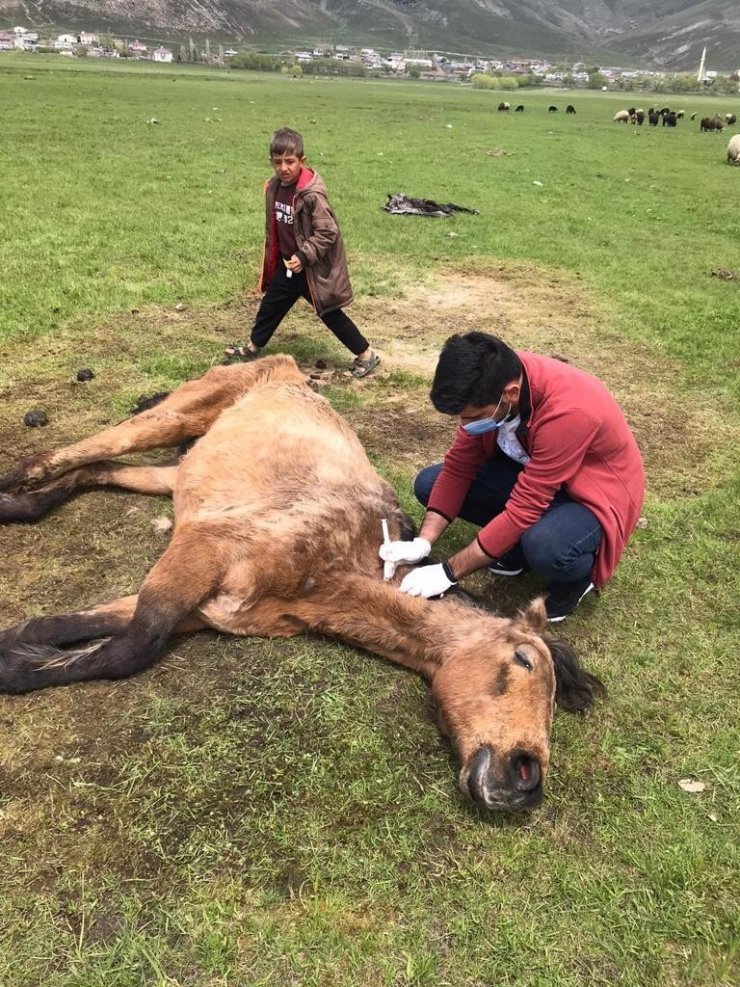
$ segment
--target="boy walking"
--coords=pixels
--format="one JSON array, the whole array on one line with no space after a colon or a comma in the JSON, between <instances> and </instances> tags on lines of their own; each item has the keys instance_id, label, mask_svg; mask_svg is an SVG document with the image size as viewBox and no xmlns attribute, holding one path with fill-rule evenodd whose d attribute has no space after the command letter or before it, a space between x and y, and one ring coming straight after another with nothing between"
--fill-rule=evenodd
<instances>
[{"instance_id":1,"label":"boy walking","mask_svg":"<svg viewBox=\"0 0 740 987\"><path fill-rule=\"evenodd\" d=\"M353 377L364 378L378 366L380 359L354 323L342 310L353 299L342 237L323 182L318 173L306 167L302 135L292 129L281 128L273 134L270 144L270 160L276 176L265 184L266 228L262 268L259 287L264 293L249 341L231 345L225 351L228 358L235 362L255 359L270 339L285 316L300 297L309 301L321 320L354 356L349 368Z\"/></svg>"}]
</instances>

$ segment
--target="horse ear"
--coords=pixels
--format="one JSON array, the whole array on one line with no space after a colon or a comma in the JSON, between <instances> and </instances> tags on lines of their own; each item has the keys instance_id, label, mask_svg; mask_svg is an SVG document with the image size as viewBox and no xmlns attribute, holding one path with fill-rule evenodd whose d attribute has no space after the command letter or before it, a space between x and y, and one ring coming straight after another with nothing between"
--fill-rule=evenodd
<instances>
[{"instance_id":1,"label":"horse ear","mask_svg":"<svg viewBox=\"0 0 740 987\"><path fill-rule=\"evenodd\" d=\"M540 596L531 601L525 610L520 610L516 623L520 624L524 629L539 635L543 634L546 628L547 620L544 597Z\"/></svg>"}]
</instances>

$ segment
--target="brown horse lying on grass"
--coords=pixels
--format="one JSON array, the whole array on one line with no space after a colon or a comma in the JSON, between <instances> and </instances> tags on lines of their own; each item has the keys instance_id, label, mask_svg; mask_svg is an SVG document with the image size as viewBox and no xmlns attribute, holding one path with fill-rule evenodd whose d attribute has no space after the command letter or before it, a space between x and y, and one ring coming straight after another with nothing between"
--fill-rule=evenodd
<instances>
[{"instance_id":1,"label":"brown horse lying on grass","mask_svg":"<svg viewBox=\"0 0 740 987\"><path fill-rule=\"evenodd\" d=\"M78 490L109 485L144 493L174 495L175 526L169 547L148 574L138 594L74 613L30 619L0 634L0 691L19 693L80 680L129 676L150 666L164 653L170 636L209 628L233 634L271 637L313 632L335 637L414 670L429 680L440 711L440 728L453 739L461 760L460 787L482 807L525 810L539 804L549 759L549 742L554 702L572 711L588 708L601 683L582 669L566 645L545 635L545 610L539 599L515 619L503 619L452 595L435 603L401 594L396 587L404 571L385 583L378 553L382 519L387 517L392 540L412 535L391 487L376 474L355 434L328 403L309 388L292 357L275 355L254 363L212 368L203 378L183 384L159 405L77 444L29 458L1 480L0 522L33 521ZM110 462L108 457L180 444L198 438L177 466L134 466Z\"/></svg>"}]
</instances>

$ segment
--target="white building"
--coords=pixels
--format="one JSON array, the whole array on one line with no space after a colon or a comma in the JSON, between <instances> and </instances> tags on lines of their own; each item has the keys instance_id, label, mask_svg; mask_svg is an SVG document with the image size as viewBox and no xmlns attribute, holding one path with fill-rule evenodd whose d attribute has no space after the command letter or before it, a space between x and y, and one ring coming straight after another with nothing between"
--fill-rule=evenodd
<instances>
[{"instance_id":1,"label":"white building","mask_svg":"<svg viewBox=\"0 0 740 987\"><path fill-rule=\"evenodd\" d=\"M60 52L71 52L73 47L78 43L76 35L66 34L60 34L54 42L53 47Z\"/></svg>"},{"instance_id":2,"label":"white building","mask_svg":"<svg viewBox=\"0 0 740 987\"><path fill-rule=\"evenodd\" d=\"M39 37L38 33L30 31L22 27L15 27L13 32L14 36L13 41L13 47L20 50L34 50L38 44Z\"/></svg>"},{"instance_id":3,"label":"white building","mask_svg":"<svg viewBox=\"0 0 740 987\"><path fill-rule=\"evenodd\" d=\"M169 49L161 46L152 52L152 59L157 62L169 63L173 61L173 52Z\"/></svg>"}]
</instances>

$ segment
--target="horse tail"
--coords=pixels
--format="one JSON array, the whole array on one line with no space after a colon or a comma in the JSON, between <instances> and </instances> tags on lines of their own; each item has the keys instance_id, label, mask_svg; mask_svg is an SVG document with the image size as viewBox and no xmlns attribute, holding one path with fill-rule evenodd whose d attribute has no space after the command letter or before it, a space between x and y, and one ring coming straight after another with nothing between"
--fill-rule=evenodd
<instances>
[{"instance_id":1,"label":"horse tail","mask_svg":"<svg viewBox=\"0 0 740 987\"><path fill-rule=\"evenodd\" d=\"M584 669L580 664L576 655L570 646L561 640L547 636L545 640L551 654L555 670L556 684L555 702L558 706L569 712L583 712L592 705L596 697L606 695L606 689L602 681Z\"/></svg>"},{"instance_id":2,"label":"horse tail","mask_svg":"<svg viewBox=\"0 0 740 987\"><path fill-rule=\"evenodd\" d=\"M106 614L89 610L96 618L85 617L85 612L25 622L0 635L0 691L22 693L50 686L92 679L116 679L130 676L154 664L164 653L168 639L182 619L214 591L222 577L225 565L221 560L220 545L212 545L200 535L194 541L192 526L186 526L175 535L170 546L148 575L136 600L133 614L116 613L111 604ZM85 646L68 649L58 647L66 641L77 641L112 634Z\"/></svg>"}]
</instances>

